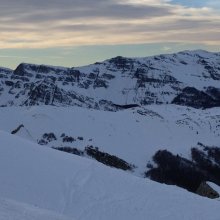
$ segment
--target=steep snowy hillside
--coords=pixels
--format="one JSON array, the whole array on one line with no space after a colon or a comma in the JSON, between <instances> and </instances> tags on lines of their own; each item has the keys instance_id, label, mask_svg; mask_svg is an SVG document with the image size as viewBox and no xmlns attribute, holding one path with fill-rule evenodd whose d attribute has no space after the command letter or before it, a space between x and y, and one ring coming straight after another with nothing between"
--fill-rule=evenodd
<instances>
[{"instance_id":1,"label":"steep snowy hillside","mask_svg":"<svg viewBox=\"0 0 220 220\"><path fill-rule=\"evenodd\" d=\"M43 104L47 105L64 106L80 106L97 109L111 110L115 110L128 107L127 105L141 105L171 103L199 108L207 108L220 106L220 90L219 86L220 76L220 53L211 53L204 51L186 51L175 54L155 56L146 58L132 58L116 57L103 62L83 67L75 68L67 68L28 64L21 64L13 71L6 69L0 69L0 106L24 106L39 105Z\"/></svg>"},{"instance_id":2,"label":"steep snowy hillside","mask_svg":"<svg viewBox=\"0 0 220 220\"><path fill-rule=\"evenodd\" d=\"M18 220L20 215L24 219L32 220L39 219L38 216L42 215L42 220L46 216L48 216L47 220L54 215L54 219L60 219L54 212L62 214L72 219L81 220L111 220L132 219L171 220L193 220L197 219L204 220L217 220L220 218L219 209L219 201L206 199L190 193L184 190L171 186L162 185L152 181L132 176L122 171L108 168L93 161L79 157L70 155L48 148L42 147L14 136L0 131L0 198L8 198L0 200L0 218L5 220L4 216L9 219L14 219ZM9 217L9 209L11 209L11 217ZM51 211L41 211L46 209Z\"/></svg>"},{"instance_id":3,"label":"steep snowy hillside","mask_svg":"<svg viewBox=\"0 0 220 220\"><path fill-rule=\"evenodd\" d=\"M219 146L220 134L219 120L220 121L219 109L215 108L207 110L200 110L172 105L156 106L158 105L152 105L147 108L137 108L115 112L100 111L75 107L67 107L69 108L48 106L40 107L12 107L2 108L0 112L1 123L0 124L0 129L9 132L33 142L38 143L44 146L57 147L72 147L82 150L88 146L98 147L100 150L119 157L137 166L135 170L136 174L141 175L146 171L147 162L150 161L157 150L165 149L188 158L190 157L190 149L196 146L198 142L212 146Z\"/></svg>"}]
</instances>

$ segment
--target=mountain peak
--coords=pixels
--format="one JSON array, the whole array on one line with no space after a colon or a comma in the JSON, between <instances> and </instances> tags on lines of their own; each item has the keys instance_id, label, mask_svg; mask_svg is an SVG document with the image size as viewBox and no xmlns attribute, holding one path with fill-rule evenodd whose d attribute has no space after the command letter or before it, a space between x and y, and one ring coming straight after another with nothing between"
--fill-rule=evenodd
<instances>
[{"instance_id":1,"label":"mountain peak","mask_svg":"<svg viewBox=\"0 0 220 220\"><path fill-rule=\"evenodd\" d=\"M220 68L219 57L217 54L201 50L183 51L175 54L163 55L141 58L129 58L118 56L102 62L82 67L74 68L68 68L45 65L40 65L21 63L13 72L10 76L2 75L2 94L6 93L0 101L0 106L7 106L10 102L13 105L32 105L51 104L61 106L74 105L98 109L111 110L115 110L124 106L130 106L137 105L142 106L152 104L176 103L176 104L202 108L202 104L197 106L189 104L194 102L197 94L201 94L200 98L204 100L209 99L209 94L206 88L213 87L213 91L218 91L220 78ZM214 92L214 101L206 105L211 107L218 106L220 102L219 94ZM197 92L192 96L191 91L186 95L188 87L193 87ZM184 101L187 96L187 98L194 97L192 100ZM3 68L1 72L7 72ZM198 103L204 103L201 99ZM6 85L7 89L3 89ZM177 102L174 100L182 100Z\"/></svg>"}]
</instances>

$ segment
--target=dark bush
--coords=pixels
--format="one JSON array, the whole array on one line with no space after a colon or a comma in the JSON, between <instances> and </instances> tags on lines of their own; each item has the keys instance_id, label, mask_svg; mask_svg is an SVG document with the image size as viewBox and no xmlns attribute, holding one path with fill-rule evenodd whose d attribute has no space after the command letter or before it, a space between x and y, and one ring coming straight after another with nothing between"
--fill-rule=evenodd
<instances>
[{"instance_id":1,"label":"dark bush","mask_svg":"<svg viewBox=\"0 0 220 220\"><path fill-rule=\"evenodd\" d=\"M204 146L204 145L198 142L198 148L192 148L191 153L192 161L179 156L180 155L174 155L166 150L161 150L157 151L155 155L153 156L153 160L157 166L157 167L147 165L148 170L145 174L146 177L150 177L153 180L163 183L175 185L179 186L193 192L196 192L201 183L208 181L213 182L218 185L220 185L220 148Z\"/></svg>"},{"instance_id":2,"label":"dark bush","mask_svg":"<svg viewBox=\"0 0 220 220\"><path fill-rule=\"evenodd\" d=\"M73 137L69 136L64 136L63 138L63 142L66 142L71 143L75 141L75 139Z\"/></svg>"},{"instance_id":3,"label":"dark bush","mask_svg":"<svg viewBox=\"0 0 220 220\"><path fill-rule=\"evenodd\" d=\"M80 150L76 148L70 147L51 147L54 149L65 152L80 156L84 156L87 155L104 164L108 166L113 167L124 170L128 170L132 171L135 167L134 165L130 164L123 160L117 157L104 152L99 151L98 147L97 147L90 146L86 147L84 151Z\"/></svg>"},{"instance_id":4,"label":"dark bush","mask_svg":"<svg viewBox=\"0 0 220 220\"><path fill-rule=\"evenodd\" d=\"M192 156L192 158L198 167L205 172L208 180L217 184L220 185L220 174L219 155L219 148L211 147L204 147L203 150L198 149L196 148L192 148L191 152Z\"/></svg>"},{"instance_id":5,"label":"dark bush","mask_svg":"<svg viewBox=\"0 0 220 220\"><path fill-rule=\"evenodd\" d=\"M157 165L157 167L152 169L145 173L146 177L150 177L151 179L159 182L168 184L172 185L176 185L180 187L184 188L190 191L195 192L201 183L205 178L205 177L202 171L201 171L190 161L177 155L176 156L166 150L161 150L157 151L153 158L154 161Z\"/></svg>"},{"instance_id":6,"label":"dark bush","mask_svg":"<svg viewBox=\"0 0 220 220\"><path fill-rule=\"evenodd\" d=\"M113 155L111 155L107 153L99 151L99 149L92 146L89 146L85 148L85 153L98 161L108 166L118 168L124 170L132 170L136 167L134 165L130 164L123 160Z\"/></svg>"},{"instance_id":7,"label":"dark bush","mask_svg":"<svg viewBox=\"0 0 220 220\"><path fill-rule=\"evenodd\" d=\"M44 133L46 134L42 134L44 135L42 136L44 140L47 140L49 142L56 140L57 140L57 139L54 133Z\"/></svg>"}]
</instances>

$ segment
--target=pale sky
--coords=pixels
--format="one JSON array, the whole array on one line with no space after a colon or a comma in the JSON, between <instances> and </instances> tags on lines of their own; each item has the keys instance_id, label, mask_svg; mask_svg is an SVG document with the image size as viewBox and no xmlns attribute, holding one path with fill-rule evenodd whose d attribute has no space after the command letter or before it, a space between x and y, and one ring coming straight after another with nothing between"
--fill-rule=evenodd
<instances>
[{"instance_id":1,"label":"pale sky","mask_svg":"<svg viewBox=\"0 0 220 220\"><path fill-rule=\"evenodd\" d=\"M21 62L67 66L73 66L84 65L119 55L131 57L146 56L163 53L170 53L188 49L203 49L213 51L220 51L220 0L61 0L1 0L0 13L0 66L14 68Z\"/></svg>"}]
</instances>

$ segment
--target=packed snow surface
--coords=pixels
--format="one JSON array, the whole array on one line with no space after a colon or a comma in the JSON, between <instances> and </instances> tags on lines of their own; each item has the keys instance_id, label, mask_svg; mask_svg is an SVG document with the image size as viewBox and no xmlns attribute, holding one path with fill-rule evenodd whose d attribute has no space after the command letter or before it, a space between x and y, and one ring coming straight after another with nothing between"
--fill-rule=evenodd
<instances>
[{"instance_id":1,"label":"packed snow surface","mask_svg":"<svg viewBox=\"0 0 220 220\"><path fill-rule=\"evenodd\" d=\"M12 209L16 209L24 204L29 204L30 206L22 206L22 210L29 210L30 219L38 219L30 216L36 211L36 217L42 209L50 211L43 213L49 216L48 212L55 212L77 220L117 220L121 219L132 220L136 219L141 220L149 219L154 220L163 220L167 219L172 220L220 220L219 205L218 201L203 198L173 186L162 185L149 180L133 176L128 173L119 170L106 167L94 161L60 152L34 144L31 142L5 132L0 132L0 198L7 198L7 200L0 200L0 219L4 219L7 208L8 201L15 201L18 203L9 203ZM18 210L16 215L20 215ZM59 219L57 216L53 219Z\"/></svg>"},{"instance_id":2,"label":"packed snow surface","mask_svg":"<svg viewBox=\"0 0 220 220\"><path fill-rule=\"evenodd\" d=\"M68 218L64 216L47 210L41 209L31 205L17 202L12 200L2 199L0 199L0 219L3 220L70 220L70 218ZM73 218L71 218L71 220L73 220Z\"/></svg>"}]
</instances>

